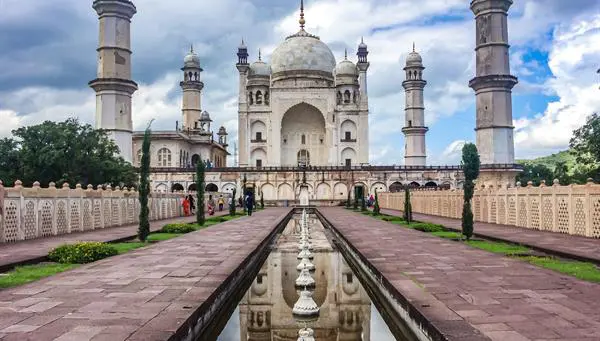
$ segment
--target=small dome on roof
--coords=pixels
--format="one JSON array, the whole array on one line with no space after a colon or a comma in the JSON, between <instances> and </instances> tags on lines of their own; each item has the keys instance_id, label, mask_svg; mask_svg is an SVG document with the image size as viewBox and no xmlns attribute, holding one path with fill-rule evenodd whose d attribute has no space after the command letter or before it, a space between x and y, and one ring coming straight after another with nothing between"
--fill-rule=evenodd
<instances>
[{"instance_id":1,"label":"small dome on roof","mask_svg":"<svg viewBox=\"0 0 600 341\"><path fill-rule=\"evenodd\" d=\"M344 60L337 64L336 68L335 69L335 75L350 75L354 76L358 75L358 70L355 64L351 61L347 59L347 52Z\"/></svg>"},{"instance_id":2,"label":"small dome on roof","mask_svg":"<svg viewBox=\"0 0 600 341\"><path fill-rule=\"evenodd\" d=\"M184 58L184 66L187 67L194 67L199 68L200 66L200 60L198 55L194 52L193 47L192 45L190 51Z\"/></svg>"},{"instance_id":3,"label":"small dome on roof","mask_svg":"<svg viewBox=\"0 0 600 341\"><path fill-rule=\"evenodd\" d=\"M203 111L200 118L201 121L212 121L208 112L207 111Z\"/></svg>"},{"instance_id":4,"label":"small dome on roof","mask_svg":"<svg viewBox=\"0 0 600 341\"><path fill-rule=\"evenodd\" d=\"M271 69L270 65L262 61L262 59L259 50L259 60L251 64L250 69L249 76L270 76L271 74Z\"/></svg>"},{"instance_id":5,"label":"small dome on roof","mask_svg":"<svg viewBox=\"0 0 600 341\"><path fill-rule=\"evenodd\" d=\"M218 135L225 135L227 134L226 129L224 126L222 126L219 128Z\"/></svg>"}]
</instances>

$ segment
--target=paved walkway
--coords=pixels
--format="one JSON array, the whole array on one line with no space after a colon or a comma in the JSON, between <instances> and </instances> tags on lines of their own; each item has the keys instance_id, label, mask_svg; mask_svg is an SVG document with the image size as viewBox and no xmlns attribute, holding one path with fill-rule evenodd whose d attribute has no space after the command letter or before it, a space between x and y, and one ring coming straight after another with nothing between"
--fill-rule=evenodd
<instances>
[{"instance_id":1,"label":"paved walkway","mask_svg":"<svg viewBox=\"0 0 600 341\"><path fill-rule=\"evenodd\" d=\"M0 244L0 271L5 271L10 269L17 265L31 263L35 263L43 260L53 248L66 243L71 243L81 241L91 241L110 242L137 237L138 224L119 227L114 227L96 230L35 239L13 243ZM150 228L152 232L158 231L165 225L171 223L194 222L196 217L179 217L177 218L154 221L150 221ZM214 213L218 216L228 214L229 213L224 211Z\"/></svg>"},{"instance_id":2,"label":"paved walkway","mask_svg":"<svg viewBox=\"0 0 600 341\"><path fill-rule=\"evenodd\" d=\"M480 237L505 241L528 246L532 248L566 257L589 261L600 264L600 239L589 238L523 228L511 226L479 222L476 222L474 226L475 235ZM451 230L461 231L461 220L437 216L413 213L413 219L424 222L434 223L442 225ZM382 209L381 212L389 215L402 216L402 212L396 210Z\"/></svg>"},{"instance_id":3,"label":"paved walkway","mask_svg":"<svg viewBox=\"0 0 600 341\"><path fill-rule=\"evenodd\" d=\"M585 282L517 260L498 255L416 231L404 228L341 208L319 208L323 214L366 258L369 263L382 273L398 292L416 306L419 311L450 340L465 340L530 341L557 340L582 341L600 340L600 285Z\"/></svg>"},{"instance_id":4,"label":"paved walkway","mask_svg":"<svg viewBox=\"0 0 600 341\"><path fill-rule=\"evenodd\" d=\"M67 341L105 340L110 341L149 341L169 339L197 308L201 306L273 230L276 225L288 213L289 209L273 208L255 213L252 217L244 217L179 237L80 267L21 287L0 291L0 341L46 340Z\"/></svg>"}]
</instances>

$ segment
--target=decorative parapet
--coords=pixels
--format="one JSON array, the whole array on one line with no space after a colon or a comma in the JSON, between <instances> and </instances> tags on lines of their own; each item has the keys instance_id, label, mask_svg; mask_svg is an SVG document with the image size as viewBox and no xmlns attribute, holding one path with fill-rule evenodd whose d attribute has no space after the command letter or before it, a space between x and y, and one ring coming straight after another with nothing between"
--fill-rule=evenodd
<instances>
[{"instance_id":1,"label":"decorative parapet","mask_svg":"<svg viewBox=\"0 0 600 341\"><path fill-rule=\"evenodd\" d=\"M475 221L515 226L524 228L596 238L600 238L600 184L594 184L590 178L587 184L562 186L555 179L553 185L548 186L543 183L537 188L530 183L525 187L518 186L509 188L502 186L479 188L475 190L472 205ZM413 212L461 219L463 204L463 190L411 190L411 203ZM381 208L402 210L404 206L404 193L380 193L379 198Z\"/></svg>"},{"instance_id":2,"label":"decorative parapet","mask_svg":"<svg viewBox=\"0 0 600 341\"><path fill-rule=\"evenodd\" d=\"M139 193L133 189L107 186L104 190L100 185L95 189L89 184L85 190L79 183L74 190L70 188L66 182L60 189L56 188L54 183L50 183L48 188L41 188L39 183L35 182L31 188L23 187L21 181L16 181L14 187L5 189L0 181L0 242L4 243L93 230L135 224L139 222L140 205L138 199ZM184 193L150 193L149 203L150 213L150 220L158 220L183 216L183 211L181 203Z\"/></svg>"}]
</instances>

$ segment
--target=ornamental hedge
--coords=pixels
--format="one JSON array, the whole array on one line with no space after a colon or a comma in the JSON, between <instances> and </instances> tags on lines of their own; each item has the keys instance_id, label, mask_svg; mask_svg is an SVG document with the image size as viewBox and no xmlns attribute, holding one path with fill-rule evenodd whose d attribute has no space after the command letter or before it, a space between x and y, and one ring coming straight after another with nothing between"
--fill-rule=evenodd
<instances>
[{"instance_id":1,"label":"ornamental hedge","mask_svg":"<svg viewBox=\"0 0 600 341\"><path fill-rule=\"evenodd\" d=\"M176 223L172 224L168 224L164 226L161 230L161 232L166 233L172 233L181 234L188 233L192 232L196 230L196 225L190 224L179 223Z\"/></svg>"},{"instance_id":2,"label":"ornamental hedge","mask_svg":"<svg viewBox=\"0 0 600 341\"><path fill-rule=\"evenodd\" d=\"M67 244L57 247L51 251L48 256L50 260L59 263L79 264L90 263L105 258L113 256L118 254L118 250L109 244L100 242L80 242L73 244Z\"/></svg>"}]
</instances>

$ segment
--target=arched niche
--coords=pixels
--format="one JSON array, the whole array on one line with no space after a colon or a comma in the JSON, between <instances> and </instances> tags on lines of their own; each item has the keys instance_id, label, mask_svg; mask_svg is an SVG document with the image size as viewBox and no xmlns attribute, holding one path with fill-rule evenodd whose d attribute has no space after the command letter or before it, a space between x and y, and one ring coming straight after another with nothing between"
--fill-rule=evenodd
<instances>
[{"instance_id":1,"label":"arched niche","mask_svg":"<svg viewBox=\"0 0 600 341\"><path fill-rule=\"evenodd\" d=\"M328 157L329 145L326 140L326 136L325 119L323 113L315 107L306 103L302 103L289 108L283 116L281 123L281 134L282 138L281 145L281 165L288 166L296 166L298 152L303 149L309 152L311 165L328 165Z\"/></svg>"},{"instance_id":2,"label":"arched niche","mask_svg":"<svg viewBox=\"0 0 600 341\"><path fill-rule=\"evenodd\" d=\"M374 194L376 190L378 194L379 193L386 192L387 190L386 186L384 183L380 182L375 182L377 183L372 184L370 193Z\"/></svg>"},{"instance_id":3,"label":"arched niche","mask_svg":"<svg viewBox=\"0 0 600 341\"><path fill-rule=\"evenodd\" d=\"M347 166L354 165L357 163L357 156L356 152L353 148L349 147L342 149L341 156L341 158L342 164Z\"/></svg>"},{"instance_id":4,"label":"arched niche","mask_svg":"<svg viewBox=\"0 0 600 341\"><path fill-rule=\"evenodd\" d=\"M218 187L217 185L213 183L210 183L206 185L205 190L207 192L218 192Z\"/></svg>"},{"instance_id":5,"label":"arched niche","mask_svg":"<svg viewBox=\"0 0 600 341\"><path fill-rule=\"evenodd\" d=\"M277 198L277 192L275 188L272 184L268 183L261 185L261 189L262 195L264 200L276 200Z\"/></svg>"},{"instance_id":6,"label":"arched niche","mask_svg":"<svg viewBox=\"0 0 600 341\"><path fill-rule=\"evenodd\" d=\"M262 148L257 148L253 150L252 151L250 156L251 162L251 166L260 167L266 165L267 154L265 150Z\"/></svg>"},{"instance_id":7,"label":"arched niche","mask_svg":"<svg viewBox=\"0 0 600 341\"><path fill-rule=\"evenodd\" d=\"M319 200L324 200L331 199L332 195L331 191L331 187L329 184L325 183L321 183L317 185L316 190L316 199Z\"/></svg>"},{"instance_id":8,"label":"arched niche","mask_svg":"<svg viewBox=\"0 0 600 341\"><path fill-rule=\"evenodd\" d=\"M347 199L348 189L346 184L344 183L335 183L333 191L333 195L334 199L339 200L343 200Z\"/></svg>"},{"instance_id":9,"label":"arched niche","mask_svg":"<svg viewBox=\"0 0 600 341\"><path fill-rule=\"evenodd\" d=\"M291 185L287 183L283 183L278 186L278 190L277 194L278 196L278 200L294 200L294 193L293 189Z\"/></svg>"},{"instance_id":10,"label":"arched niche","mask_svg":"<svg viewBox=\"0 0 600 341\"><path fill-rule=\"evenodd\" d=\"M171 186L171 192L179 192L184 191L184 187L180 183L176 183Z\"/></svg>"},{"instance_id":11,"label":"arched niche","mask_svg":"<svg viewBox=\"0 0 600 341\"><path fill-rule=\"evenodd\" d=\"M262 141L266 140L266 133L267 129L266 125L263 121L259 120L255 120L257 121L252 122L250 127L251 133L251 140L256 141Z\"/></svg>"},{"instance_id":12,"label":"arched niche","mask_svg":"<svg viewBox=\"0 0 600 341\"><path fill-rule=\"evenodd\" d=\"M340 128L340 135L342 140L344 141L355 140L357 137L357 126L355 122L351 120L344 120L341 125Z\"/></svg>"}]
</instances>

